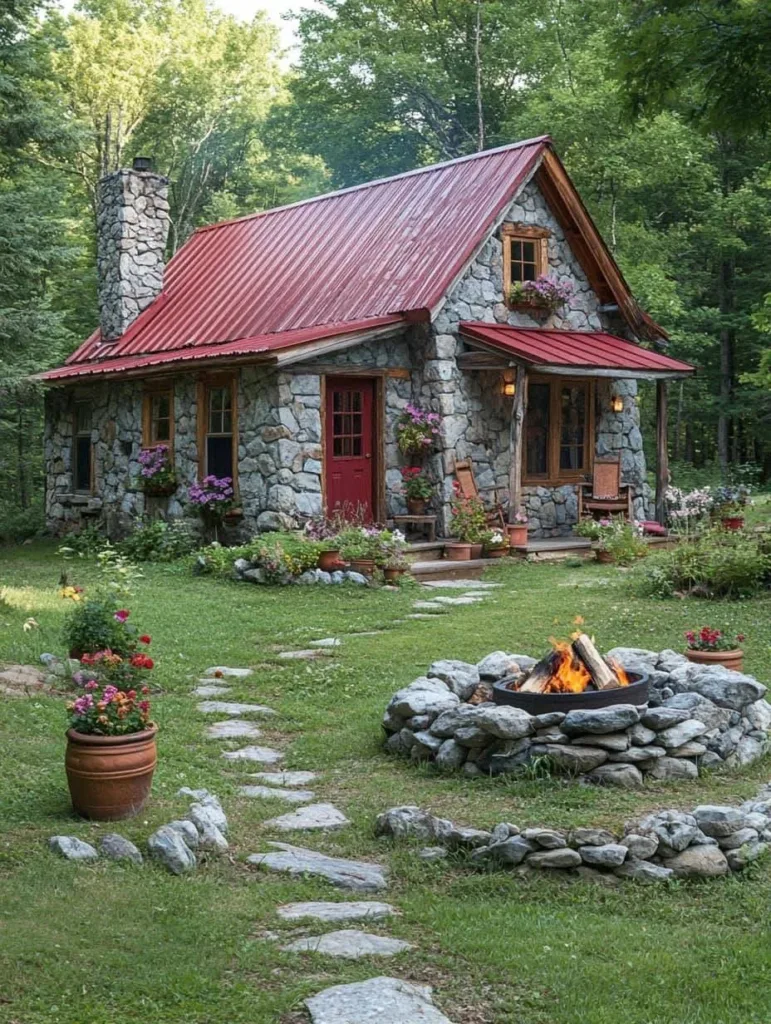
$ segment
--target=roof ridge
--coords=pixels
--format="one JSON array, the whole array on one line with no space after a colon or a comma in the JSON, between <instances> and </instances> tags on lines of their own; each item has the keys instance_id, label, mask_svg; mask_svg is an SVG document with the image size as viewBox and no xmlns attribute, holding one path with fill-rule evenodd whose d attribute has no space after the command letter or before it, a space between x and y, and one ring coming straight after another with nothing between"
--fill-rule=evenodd
<instances>
[{"instance_id":1,"label":"roof ridge","mask_svg":"<svg viewBox=\"0 0 771 1024\"><path fill-rule=\"evenodd\" d=\"M380 178L279 206L196 228L194 234L200 234L243 222L265 217L291 209L329 199L352 192L361 191L397 180L432 172L448 167L512 150L534 145L539 143L548 144L552 142L550 134L536 137L469 154L449 160L416 168L393 175Z\"/></svg>"}]
</instances>

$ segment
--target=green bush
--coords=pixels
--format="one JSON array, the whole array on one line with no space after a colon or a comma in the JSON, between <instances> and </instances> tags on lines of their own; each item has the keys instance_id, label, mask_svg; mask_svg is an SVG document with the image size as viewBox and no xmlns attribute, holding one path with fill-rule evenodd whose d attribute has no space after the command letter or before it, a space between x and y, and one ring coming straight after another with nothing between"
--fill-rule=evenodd
<instances>
[{"instance_id":1,"label":"green bush","mask_svg":"<svg viewBox=\"0 0 771 1024\"><path fill-rule=\"evenodd\" d=\"M244 545L229 547L210 545L196 550L192 569L199 574L212 573L220 575L232 575L233 564L236 559L242 558L266 570L267 574L278 581L287 576L297 576L317 566L319 553L325 547L324 543L313 541L299 534L280 532L268 532L256 536Z\"/></svg>"},{"instance_id":2,"label":"green bush","mask_svg":"<svg viewBox=\"0 0 771 1024\"><path fill-rule=\"evenodd\" d=\"M91 653L110 648L113 652L122 656L132 653L136 648L136 630L114 617L119 608L113 595L99 592L92 597L76 601L67 616L63 629L62 640L67 650L79 653L86 652Z\"/></svg>"},{"instance_id":3,"label":"green bush","mask_svg":"<svg viewBox=\"0 0 771 1024\"><path fill-rule=\"evenodd\" d=\"M678 594L712 598L744 598L758 593L771 583L771 545L754 535L720 530L712 530L695 539L681 543L672 549L651 556L633 575L633 586L641 596L669 597Z\"/></svg>"},{"instance_id":4,"label":"green bush","mask_svg":"<svg viewBox=\"0 0 771 1024\"><path fill-rule=\"evenodd\" d=\"M170 520L154 519L156 520L139 520L133 533L117 545L118 550L133 560L153 562L171 562L188 555L196 548L197 540L188 524L178 519Z\"/></svg>"},{"instance_id":5,"label":"green bush","mask_svg":"<svg viewBox=\"0 0 771 1024\"><path fill-rule=\"evenodd\" d=\"M1 502L0 507L0 543L18 543L42 534L45 527L43 510L41 505L35 504L32 508L21 509L10 503Z\"/></svg>"}]
</instances>

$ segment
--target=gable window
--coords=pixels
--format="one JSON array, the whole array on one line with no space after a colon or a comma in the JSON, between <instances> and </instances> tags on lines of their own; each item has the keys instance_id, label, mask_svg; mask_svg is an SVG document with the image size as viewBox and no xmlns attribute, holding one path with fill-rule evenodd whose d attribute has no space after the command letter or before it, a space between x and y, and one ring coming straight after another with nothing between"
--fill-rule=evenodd
<instances>
[{"instance_id":1,"label":"gable window","mask_svg":"<svg viewBox=\"0 0 771 1024\"><path fill-rule=\"evenodd\" d=\"M162 444L172 447L174 428L174 389L170 388L154 389L146 393L144 397L143 422L143 447L147 448Z\"/></svg>"},{"instance_id":2,"label":"gable window","mask_svg":"<svg viewBox=\"0 0 771 1024\"><path fill-rule=\"evenodd\" d=\"M220 478L229 477L236 485L237 463L237 431L236 380L232 377L211 379L200 385L198 410L199 420L199 473L201 479L210 475Z\"/></svg>"},{"instance_id":3,"label":"gable window","mask_svg":"<svg viewBox=\"0 0 771 1024\"><path fill-rule=\"evenodd\" d=\"M93 456L92 433L92 410L89 402L82 401L75 403L74 412L74 425L72 470L74 491L79 492L93 493Z\"/></svg>"},{"instance_id":4,"label":"gable window","mask_svg":"<svg viewBox=\"0 0 771 1024\"><path fill-rule=\"evenodd\" d=\"M525 419L525 436L523 476L526 481L555 484L579 480L591 470L593 426L593 394L591 381L559 378L529 380L527 408Z\"/></svg>"},{"instance_id":5,"label":"gable window","mask_svg":"<svg viewBox=\"0 0 771 1024\"><path fill-rule=\"evenodd\" d=\"M508 223L503 225L501 232L503 251L503 282L504 294L507 294L512 285L533 281L548 272L548 239L550 232L546 229L528 225Z\"/></svg>"}]
</instances>

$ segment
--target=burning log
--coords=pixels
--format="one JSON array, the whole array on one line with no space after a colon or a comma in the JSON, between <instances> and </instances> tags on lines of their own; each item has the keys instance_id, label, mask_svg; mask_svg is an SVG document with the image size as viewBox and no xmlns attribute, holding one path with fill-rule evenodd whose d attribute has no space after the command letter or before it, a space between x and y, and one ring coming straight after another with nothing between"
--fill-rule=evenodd
<instances>
[{"instance_id":1,"label":"burning log","mask_svg":"<svg viewBox=\"0 0 771 1024\"><path fill-rule=\"evenodd\" d=\"M573 640L572 649L575 655L586 668L596 689L603 690L617 688L624 685L616 671L608 664L599 652L589 636L585 634L580 634Z\"/></svg>"},{"instance_id":2,"label":"burning log","mask_svg":"<svg viewBox=\"0 0 771 1024\"><path fill-rule=\"evenodd\" d=\"M511 688L523 693L539 694L548 693L579 693L591 688L601 691L613 689L628 685L629 680L623 668L603 658L590 638L585 634L576 634L572 644L554 642L554 649L536 664L522 684L511 683Z\"/></svg>"},{"instance_id":3,"label":"burning log","mask_svg":"<svg viewBox=\"0 0 771 1024\"><path fill-rule=\"evenodd\" d=\"M530 693L544 693L550 686L558 669L562 654L560 650L554 649L533 667L525 682L517 688L519 692Z\"/></svg>"}]
</instances>

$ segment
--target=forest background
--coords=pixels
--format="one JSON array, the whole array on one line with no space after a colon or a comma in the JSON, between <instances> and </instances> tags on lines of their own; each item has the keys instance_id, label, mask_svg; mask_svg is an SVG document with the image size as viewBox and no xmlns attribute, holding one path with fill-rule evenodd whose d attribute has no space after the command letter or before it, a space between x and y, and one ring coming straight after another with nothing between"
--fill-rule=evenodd
<instances>
[{"instance_id":1,"label":"forest background","mask_svg":"<svg viewBox=\"0 0 771 1024\"><path fill-rule=\"evenodd\" d=\"M671 334L670 352L698 364L697 378L672 386L669 446L675 481L687 486L737 478L763 486L771 479L771 9L765 0L331 0L295 10L297 46L287 55L274 22L260 10L249 22L224 14L213 0L80 0L67 13L43 0L3 0L0 16L0 538L19 539L42 528L42 391L28 376L62 360L97 323L94 208L98 178L144 154L171 180L170 256L197 226L548 132L640 302ZM653 416L649 396L642 392L643 419Z\"/></svg>"}]
</instances>

